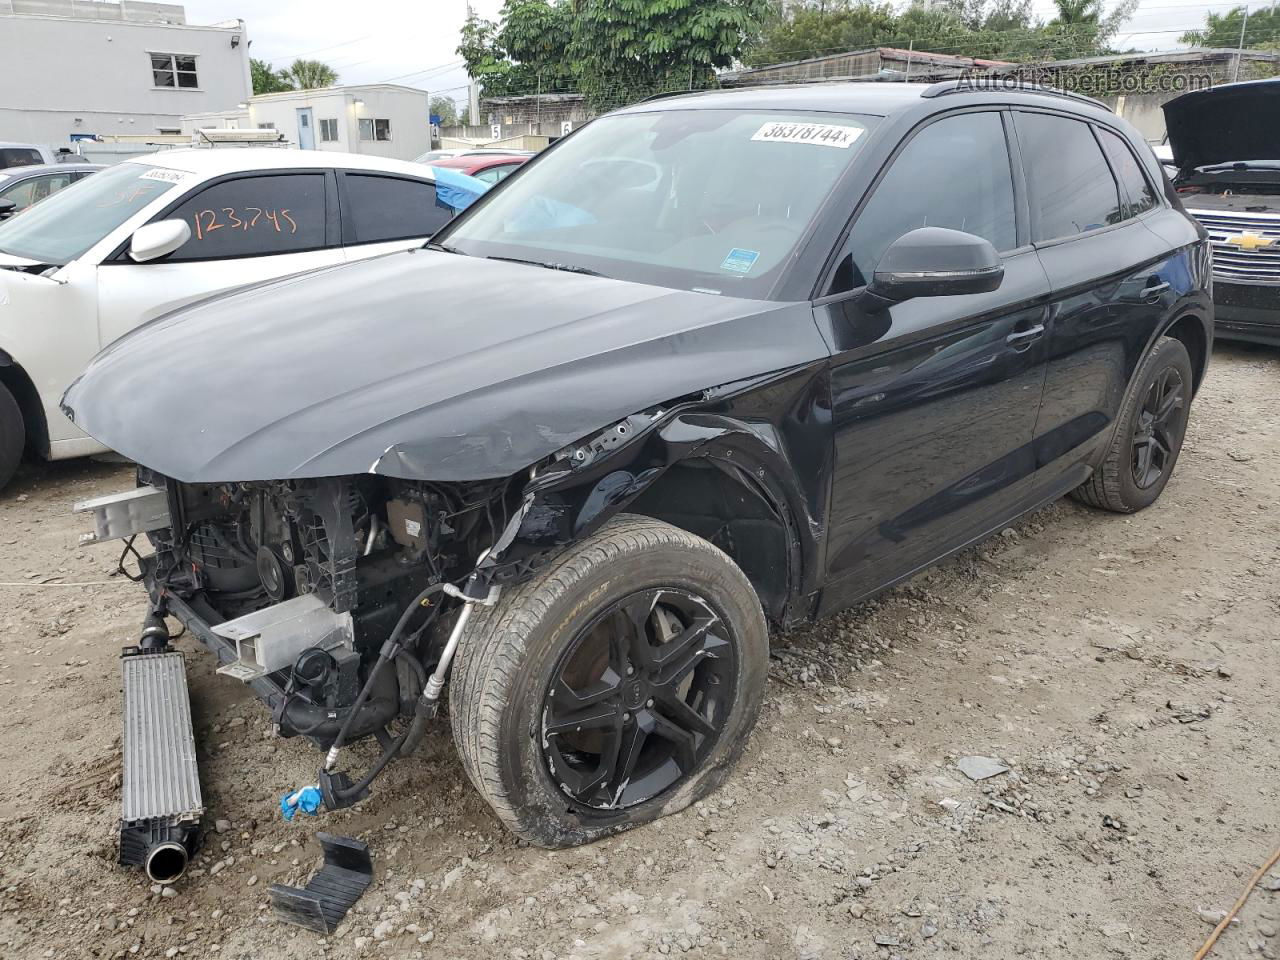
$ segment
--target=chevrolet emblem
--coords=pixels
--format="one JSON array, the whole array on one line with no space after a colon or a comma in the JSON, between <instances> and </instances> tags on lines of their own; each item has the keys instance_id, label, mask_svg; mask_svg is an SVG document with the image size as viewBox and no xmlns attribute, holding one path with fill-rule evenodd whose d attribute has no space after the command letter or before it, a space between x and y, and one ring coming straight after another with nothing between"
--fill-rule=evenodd
<instances>
[{"instance_id":1,"label":"chevrolet emblem","mask_svg":"<svg viewBox=\"0 0 1280 960\"><path fill-rule=\"evenodd\" d=\"M1251 231L1245 231L1240 234L1229 236L1224 239L1225 243L1239 248L1243 250L1250 251L1273 246L1275 242L1275 238L1265 237L1259 233Z\"/></svg>"}]
</instances>

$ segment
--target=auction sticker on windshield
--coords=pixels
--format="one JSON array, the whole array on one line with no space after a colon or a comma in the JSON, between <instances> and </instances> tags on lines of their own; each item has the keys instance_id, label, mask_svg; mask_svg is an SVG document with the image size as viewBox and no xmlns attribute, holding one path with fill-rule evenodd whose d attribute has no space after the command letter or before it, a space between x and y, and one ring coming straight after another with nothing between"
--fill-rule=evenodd
<instances>
[{"instance_id":1,"label":"auction sticker on windshield","mask_svg":"<svg viewBox=\"0 0 1280 960\"><path fill-rule=\"evenodd\" d=\"M721 265L722 269L745 274L749 272L760 254L756 251L739 248L732 248Z\"/></svg>"},{"instance_id":2,"label":"auction sticker on windshield","mask_svg":"<svg viewBox=\"0 0 1280 960\"><path fill-rule=\"evenodd\" d=\"M811 123L771 122L764 125L750 138L754 141L797 143L806 143L847 149L863 133L863 128L843 125Z\"/></svg>"},{"instance_id":3,"label":"auction sticker on windshield","mask_svg":"<svg viewBox=\"0 0 1280 960\"><path fill-rule=\"evenodd\" d=\"M146 179L162 181L172 183L181 183L188 175L180 171L163 168L153 168L140 175L140 179Z\"/></svg>"}]
</instances>

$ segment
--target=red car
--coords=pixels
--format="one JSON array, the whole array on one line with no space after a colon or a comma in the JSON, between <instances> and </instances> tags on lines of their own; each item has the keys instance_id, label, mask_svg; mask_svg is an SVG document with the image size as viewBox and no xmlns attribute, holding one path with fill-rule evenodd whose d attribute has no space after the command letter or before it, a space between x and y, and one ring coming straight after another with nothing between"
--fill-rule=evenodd
<instances>
[{"instance_id":1,"label":"red car","mask_svg":"<svg viewBox=\"0 0 1280 960\"><path fill-rule=\"evenodd\" d=\"M451 169L476 178L490 184L495 184L503 179L521 165L531 159L532 154L487 154L483 155L464 155L433 161L431 165Z\"/></svg>"}]
</instances>

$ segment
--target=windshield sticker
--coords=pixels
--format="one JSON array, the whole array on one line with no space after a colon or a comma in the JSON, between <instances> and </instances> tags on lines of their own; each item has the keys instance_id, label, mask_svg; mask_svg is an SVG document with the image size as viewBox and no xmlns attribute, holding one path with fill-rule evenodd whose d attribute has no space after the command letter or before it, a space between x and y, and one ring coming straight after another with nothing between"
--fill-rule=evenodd
<instances>
[{"instance_id":1,"label":"windshield sticker","mask_svg":"<svg viewBox=\"0 0 1280 960\"><path fill-rule=\"evenodd\" d=\"M140 179L146 179L162 181L172 183L180 183L185 179L186 174L180 171L161 168L153 168L140 175Z\"/></svg>"},{"instance_id":2,"label":"windshield sticker","mask_svg":"<svg viewBox=\"0 0 1280 960\"><path fill-rule=\"evenodd\" d=\"M721 265L721 269L732 271L738 273L745 274L749 272L759 257L759 252L740 248L732 248Z\"/></svg>"},{"instance_id":3,"label":"windshield sticker","mask_svg":"<svg viewBox=\"0 0 1280 960\"><path fill-rule=\"evenodd\" d=\"M752 137L753 141L804 143L840 148L848 148L863 133L863 128L859 127L829 124L782 122L771 122L763 125Z\"/></svg>"}]
</instances>

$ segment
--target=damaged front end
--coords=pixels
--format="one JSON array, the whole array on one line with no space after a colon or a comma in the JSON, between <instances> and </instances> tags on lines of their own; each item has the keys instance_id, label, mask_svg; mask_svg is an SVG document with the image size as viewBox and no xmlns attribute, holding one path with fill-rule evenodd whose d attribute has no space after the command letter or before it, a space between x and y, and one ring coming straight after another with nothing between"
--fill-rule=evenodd
<instances>
[{"instance_id":1,"label":"damaged front end","mask_svg":"<svg viewBox=\"0 0 1280 960\"><path fill-rule=\"evenodd\" d=\"M565 547L589 535L623 510L641 512L696 532L734 557L756 588L767 615L780 623L806 615L820 535L818 516L827 491L820 481L805 489L794 477L824 477L829 446L820 442L826 389L819 366L811 365L687 395L621 419L506 479L443 483L371 473L331 478L209 483L182 482L140 467L138 489L79 505L95 519L87 540L125 539L125 556L143 536L153 551L136 551L151 602L150 629L171 615L218 658L218 673L248 684L269 707L279 736L305 736L327 753L316 783L284 794L282 811L334 809L359 801L390 760L413 751L436 712L444 682L474 605L494 603L501 588L524 581ZM340 747L373 736L384 749L372 768L357 780L336 770ZM402 447L394 463L403 468L413 451Z\"/></svg>"}]
</instances>

